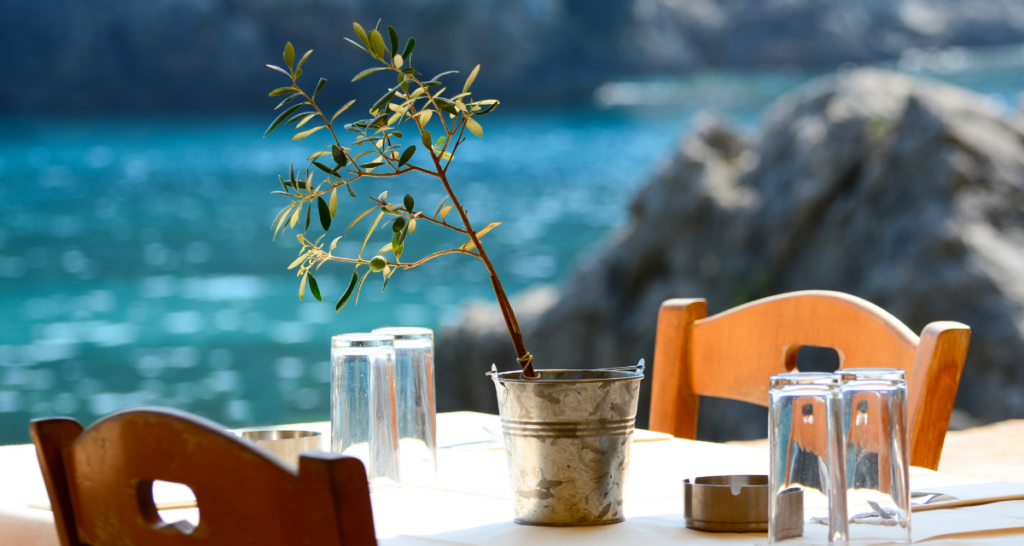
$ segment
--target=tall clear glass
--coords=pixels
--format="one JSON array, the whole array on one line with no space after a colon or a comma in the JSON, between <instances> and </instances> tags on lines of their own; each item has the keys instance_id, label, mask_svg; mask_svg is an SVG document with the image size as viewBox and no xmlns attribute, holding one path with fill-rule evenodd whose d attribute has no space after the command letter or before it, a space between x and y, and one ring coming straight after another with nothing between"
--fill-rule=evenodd
<instances>
[{"instance_id":1,"label":"tall clear glass","mask_svg":"<svg viewBox=\"0 0 1024 546\"><path fill-rule=\"evenodd\" d=\"M399 484L399 448L397 432L395 384L395 353L393 336L382 334L347 334L332 337L331 428L331 451L359 458L365 464L371 485Z\"/></svg>"},{"instance_id":2,"label":"tall clear glass","mask_svg":"<svg viewBox=\"0 0 1024 546\"><path fill-rule=\"evenodd\" d=\"M769 543L774 544L804 535L834 544L846 543L847 538L847 513L845 503L845 479L841 432L839 421L839 379L830 373L789 373L772 376L770 380L769 433L770 455L769 488Z\"/></svg>"},{"instance_id":3,"label":"tall clear glass","mask_svg":"<svg viewBox=\"0 0 1024 546\"><path fill-rule=\"evenodd\" d=\"M437 471L436 422L436 409L434 383L434 338L432 329L411 327L375 328L374 333L393 335L396 355L395 382L396 387L398 435L400 447L400 465L403 482L435 479Z\"/></svg>"},{"instance_id":4,"label":"tall clear glass","mask_svg":"<svg viewBox=\"0 0 1024 546\"><path fill-rule=\"evenodd\" d=\"M849 513L849 540L855 544L869 544L911 541L909 474L909 451L905 372L898 369L876 368L840 369L835 375L839 378L842 403L841 417L846 469L846 500Z\"/></svg>"}]
</instances>

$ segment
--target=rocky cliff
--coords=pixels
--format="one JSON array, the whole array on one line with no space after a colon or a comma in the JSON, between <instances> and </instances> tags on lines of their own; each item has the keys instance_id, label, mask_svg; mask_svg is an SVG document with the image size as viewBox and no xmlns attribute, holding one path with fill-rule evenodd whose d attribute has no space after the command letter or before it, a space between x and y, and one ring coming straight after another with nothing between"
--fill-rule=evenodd
<instances>
[{"instance_id":1,"label":"rocky cliff","mask_svg":"<svg viewBox=\"0 0 1024 546\"><path fill-rule=\"evenodd\" d=\"M346 85L354 73L368 66L366 58L341 39L352 34L353 19L370 26L381 17L405 36L418 37L417 66L427 73L451 68L466 70L481 62L486 70L476 89L508 102L587 102L596 86L613 78L682 72L703 67L793 66L823 68L897 57L908 48L997 45L1024 42L1024 0L788 0L780 3L757 0L399 0L384 2L373 0L154 0L133 3L122 0L0 0L0 58L5 69L0 80L0 112L187 110L218 111L258 110L274 104L262 94L280 81L263 65L279 61L284 41L291 40L299 51L316 50L306 73L325 76L331 81L325 91L341 102L359 92Z\"/></svg>"},{"instance_id":2,"label":"rocky cliff","mask_svg":"<svg viewBox=\"0 0 1024 546\"><path fill-rule=\"evenodd\" d=\"M541 367L617 367L652 357L657 310L663 300L674 297L704 297L712 314L759 297L801 289L835 289L863 297L890 311L916 331L934 320L957 320L973 327L972 341L957 401L958 407L986 421L1024 416L1024 130L1018 120L996 109L984 97L958 88L875 69L858 69L817 81L779 100L767 111L758 134L746 138L712 116L703 117L632 203L630 225L578 269L559 298L535 298L525 322L526 341ZM446 383L443 378L457 375L444 366L463 368L461 375L476 378L482 365L494 361L507 370L514 365L514 354L499 321L480 320L478 309L458 327L442 335L438 343L439 399L460 407L493 408L489 383L478 377L471 386ZM701 438L720 439L764 436L764 410L737 403L704 399L698 428ZM640 404L644 413L649 403L645 395Z\"/></svg>"}]
</instances>

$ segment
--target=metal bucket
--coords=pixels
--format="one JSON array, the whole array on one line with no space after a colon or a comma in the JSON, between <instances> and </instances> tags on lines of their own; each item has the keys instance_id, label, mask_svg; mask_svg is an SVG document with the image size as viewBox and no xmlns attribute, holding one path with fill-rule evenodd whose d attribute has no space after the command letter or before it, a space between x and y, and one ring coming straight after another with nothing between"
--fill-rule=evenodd
<instances>
[{"instance_id":1,"label":"metal bucket","mask_svg":"<svg viewBox=\"0 0 1024 546\"><path fill-rule=\"evenodd\" d=\"M522 379L520 371L499 373L493 366L490 374L496 387L511 483L513 489L515 522L520 524L558 526L580 526L616 523L624 520L623 497L643 367L642 360L638 367L589 370L539 370L540 379Z\"/></svg>"}]
</instances>

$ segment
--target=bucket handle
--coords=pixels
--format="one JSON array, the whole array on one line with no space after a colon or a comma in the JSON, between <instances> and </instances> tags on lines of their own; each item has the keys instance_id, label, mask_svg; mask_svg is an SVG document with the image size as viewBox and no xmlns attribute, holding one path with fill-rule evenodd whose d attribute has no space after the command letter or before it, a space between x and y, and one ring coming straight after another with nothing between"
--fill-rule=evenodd
<instances>
[{"instance_id":1,"label":"bucket handle","mask_svg":"<svg viewBox=\"0 0 1024 546\"><path fill-rule=\"evenodd\" d=\"M636 365L632 366L621 367L607 368L601 368L601 370L614 371L632 371L642 375L645 369L645 359L641 358Z\"/></svg>"},{"instance_id":2,"label":"bucket handle","mask_svg":"<svg viewBox=\"0 0 1024 546\"><path fill-rule=\"evenodd\" d=\"M486 373L487 376L490 376L497 388L498 387L504 387L500 382L498 378L498 371L496 367L496 364L492 363L492 367L490 372Z\"/></svg>"},{"instance_id":3,"label":"bucket handle","mask_svg":"<svg viewBox=\"0 0 1024 546\"><path fill-rule=\"evenodd\" d=\"M607 368L601 368L600 371L625 371L634 372L639 375L643 375L645 368L645 359L641 358L636 365L632 366ZM496 367L496 364L492 363L491 371L486 374L494 381L495 385L501 385L498 376L499 373Z\"/></svg>"}]
</instances>

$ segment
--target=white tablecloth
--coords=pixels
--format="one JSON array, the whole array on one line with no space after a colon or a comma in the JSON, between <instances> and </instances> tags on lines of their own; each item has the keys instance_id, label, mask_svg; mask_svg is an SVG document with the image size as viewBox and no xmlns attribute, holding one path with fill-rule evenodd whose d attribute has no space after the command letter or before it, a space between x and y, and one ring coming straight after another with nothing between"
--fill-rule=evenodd
<instances>
[{"instance_id":1,"label":"white tablecloth","mask_svg":"<svg viewBox=\"0 0 1024 546\"><path fill-rule=\"evenodd\" d=\"M512 523L511 496L503 447L491 436L500 429L496 416L468 413L438 415L438 445L453 446L439 450L439 479L435 482L390 489L375 489L372 494L375 523L381 546L430 545L542 546L546 544L598 546L629 543L650 546L685 543L690 545L743 544L750 545L767 543L765 534L709 534L684 528L681 480L686 477L725 474L767 474L768 452L755 448L672 439L662 435L638 430L633 449L625 506L627 522L608 526L581 528L552 528L523 526ZM48 501L32 446L0 447L0 544L7 546L54 546L58 544L50 512L28 506ZM913 516L914 541L938 544L1024 545L1024 501L918 513ZM984 483L919 469L912 469L911 489L947 493L962 498L1024 493L1024 483ZM291 426L325 430L326 423ZM813 534L801 542L815 544ZM188 517L188 510L181 510L181 517Z\"/></svg>"}]
</instances>

